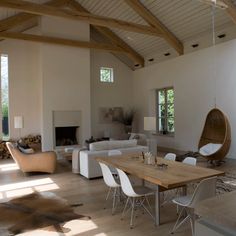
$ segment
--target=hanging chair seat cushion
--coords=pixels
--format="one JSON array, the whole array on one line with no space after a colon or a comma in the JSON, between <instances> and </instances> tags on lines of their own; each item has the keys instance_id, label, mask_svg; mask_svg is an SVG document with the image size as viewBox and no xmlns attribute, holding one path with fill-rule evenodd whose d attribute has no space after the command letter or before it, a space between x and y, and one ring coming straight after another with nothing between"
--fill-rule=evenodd
<instances>
[{"instance_id":1,"label":"hanging chair seat cushion","mask_svg":"<svg viewBox=\"0 0 236 236\"><path fill-rule=\"evenodd\" d=\"M209 156L217 152L222 146L222 144L213 143L209 143L205 145L200 148L199 153L203 156Z\"/></svg>"}]
</instances>

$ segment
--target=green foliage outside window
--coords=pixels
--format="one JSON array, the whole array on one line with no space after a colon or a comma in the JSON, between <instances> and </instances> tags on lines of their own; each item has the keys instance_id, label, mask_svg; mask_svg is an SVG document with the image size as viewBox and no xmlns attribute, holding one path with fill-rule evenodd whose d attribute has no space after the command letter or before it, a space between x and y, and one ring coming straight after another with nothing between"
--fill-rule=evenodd
<instances>
[{"instance_id":1,"label":"green foliage outside window","mask_svg":"<svg viewBox=\"0 0 236 236\"><path fill-rule=\"evenodd\" d=\"M8 104L2 104L2 116L4 117L8 117Z\"/></svg>"},{"instance_id":2,"label":"green foliage outside window","mask_svg":"<svg viewBox=\"0 0 236 236\"><path fill-rule=\"evenodd\" d=\"M106 68L102 67L100 70L100 81L103 82L113 82L113 68Z\"/></svg>"},{"instance_id":3,"label":"green foliage outside window","mask_svg":"<svg viewBox=\"0 0 236 236\"><path fill-rule=\"evenodd\" d=\"M174 89L172 88L166 88L157 91L158 109L157 115L158 117L158 121L159 127L158 125L159 132L165 134L170 133L174 133Z\"/></svg>"}]
</instances>

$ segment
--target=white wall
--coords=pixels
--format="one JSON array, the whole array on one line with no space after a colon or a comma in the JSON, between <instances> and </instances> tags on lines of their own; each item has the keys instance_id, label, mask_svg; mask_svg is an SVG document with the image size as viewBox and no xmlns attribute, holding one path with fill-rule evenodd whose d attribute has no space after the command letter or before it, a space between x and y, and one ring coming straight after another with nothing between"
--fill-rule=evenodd
<instances>
[{"instance_id":1,"label":"white wall","mask_svg":"<svg viewBox=\"0 0 236 236\"><path fill-rule=\"evenodd\" d=\"M109 131L111 137L119 137L124 131L122 125L116 124L99 124L99 108L104 107L119 107L128 108L132 107L132 82L133 84L132 77L133 73L131 69L124 64L111 54L109 53L95 51L91 51L91 110L92 132L93 137L104 137L104 130ZM105 67L114 68L114 83L104 83L100 82L100 67Z\"/></svg>"},{"instance_id":2,"label":"white wall","mask_svg":"<svg viewBox=\"0 0 236 236\"><path fill-rule=\"evenodd\" d=\"M21 131L21 135L24 136L30 134L40 134L41 125L40 114L41 114L40 103L41 98L39 89L40 85L38 66L39 60L39 45L34 43L27 42L15 40L5 40L0 43L0 54L8 54L9 58L9 98L10 102L9 106L10 124L10 134L11 138L19 138L19 130L14 129L14 116L22 115L24 119L24 127Z\"/></svg>"},{"instance_id":3,"label":"white wall","mask_svg":"<svg viewBox=\"0 0 236 236\"><path fill-rule=\"evenodd\" d=\"M236 39L222 44L186 55L158 64L157 64L135 71L133 75L134 106L138 108L139 112L139 128L143 131L143 116L155 115L155 89L170 86L174 86L175 92L175 137L154 136L157 140L158 145L170 147L185 150L196 150L206 116L209 110L214 107L214 98L216 95L217 107L223 110L228 116L230 121L232 132L232 142L229 157L236 157L236 108L234 104L236 100L236 94L235 92L236 82L235 78L236 74L235 60L236 62Z\"/></svg>"},{"instance_id":4,"label":"white wall","mask_svg":"<svg viewBox=\"0 0 236 236\"><path fill-rule=\"evenodd\" d=\"M42 142L43 150L50 150L54 147L53 138L53 111L81 111L82 118L80 130L82 139L80 141L82 145L84 140L90 136L90 74L90 51L91 50L71 47L42 44L40 49L41 59L42 83ZM89 41L89 25L85 23L46 17L42 17L41 26L42 34L81 40Z\"/></svg>"}]
</instances>

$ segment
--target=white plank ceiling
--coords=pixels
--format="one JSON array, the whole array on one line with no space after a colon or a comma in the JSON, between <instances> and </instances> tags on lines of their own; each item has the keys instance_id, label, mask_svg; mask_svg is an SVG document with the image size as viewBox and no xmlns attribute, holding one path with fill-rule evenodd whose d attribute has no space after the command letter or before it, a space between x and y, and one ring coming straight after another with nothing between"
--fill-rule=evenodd
<instances>
[{"instance_id":1,"label":"white plank ceiling","mask_svg":"<svg viewBox=\"0 0 236 236\"><path fill-rule=\"evenodd\" d=\"M140 0L144 5L148 9L181 41L184 45L184 49L185 53L191 52L198 49L211 46L212 44L212 7L197 0ZM112 29L114 33L115 33L134 49L144 57L147 64L153 63L177 56L175 51L164 39L137 33L129 32L117 29ZM110 17L140 24L148 25L137 13L126 4L124 0L77 0L82 6L92 13L103 16ZM231 39L236 38L236 26L224 10L215 8L215 22L216 36L222 34L226 34L225 38L220 39L216 37L216 43L220 43ZM0 20L9 17L18 13L17 11L0 8ZM47 2L47 0L27 0L29 1L41 4ZM200 45L194 49L191 45L196 43ZM170 56L166 57L162 55L169 52ZM151 58L155 58L153 62L147 61Z\"/></svg>"}]
</instances>

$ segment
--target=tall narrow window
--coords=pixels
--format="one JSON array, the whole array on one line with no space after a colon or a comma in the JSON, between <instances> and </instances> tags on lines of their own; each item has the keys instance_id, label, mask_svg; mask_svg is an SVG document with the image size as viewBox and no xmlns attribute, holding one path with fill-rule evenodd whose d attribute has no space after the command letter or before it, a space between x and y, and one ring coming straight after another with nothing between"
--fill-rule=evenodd
<instances>
[{"instance_id":1,"label":"tall narrow window","mask_svg":"<svg viewBox=\"0 0 236 236\"><path fill-rule=\"evenodd\" d=\"M156 96L157 98L157 118L158 116L157 123L157 132L164 135L169 134L174 134L175 129L174 124L174 89L172 88L165 88L157 90Z\"/></svg>"},{"instance_id":2,"label":"tall narrow window","mask_svg":"<svg viewBox=\"0 0 236 236\"><path fill-rule=\"evenodd\" d=\"M8 56L6 55L1 55L1 100L2 118L2 134L3 140L5 140L9 139L9 89L8 70Z\"/></svg>"}]
</instances>

